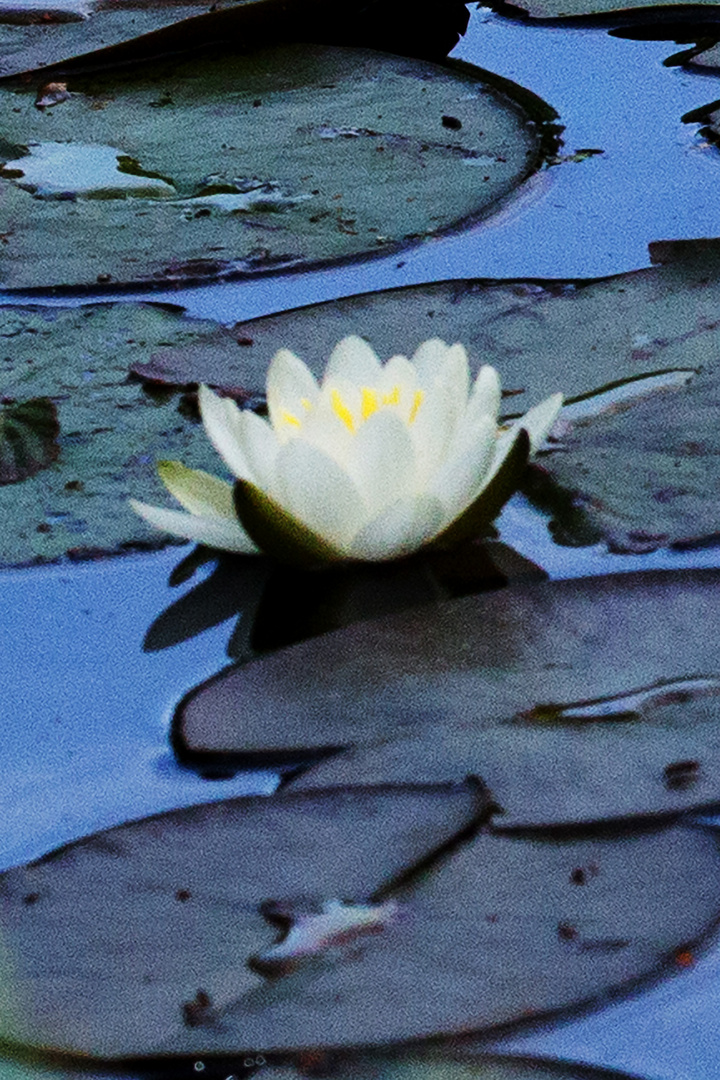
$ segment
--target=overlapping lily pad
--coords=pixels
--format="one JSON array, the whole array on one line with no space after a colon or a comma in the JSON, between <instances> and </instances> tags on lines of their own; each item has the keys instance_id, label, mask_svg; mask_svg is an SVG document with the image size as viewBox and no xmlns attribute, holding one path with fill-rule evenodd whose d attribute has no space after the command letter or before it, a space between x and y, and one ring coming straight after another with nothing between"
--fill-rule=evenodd
<instances>
[{"instance_id":1,"label":"overlapping lily pad","mask_svg":"<svg viewBox=\"0 0 720 1080\"><path fill-rule=\"evenodd\" d=\"M600 1069L564 1062L534 1058L501 1057L476 1052L466 1046L465 1041L453 1040L451 1049L406 1047L400 1050L350 1054L334 1054L323 1062L323 1075L330 1080L632 1080L632 1078L613 1070ZM297 1080L310 1074L287 1065L274 1069L267 1080Z\"/></svg>"},{"instance_id":2,"label":"overlapping lily pad","mask_svg":"<svg viewBox=\"0 0 720 1080\"><path fill-rule=\"evenodd\" d=\"M317 901L347 898L362 902L484 816L484 800L476 785L430 788L408 787L322 796L302 794L241 800L192 808L115 829L72 845L25 869L12 870L0 877L1 964L0 1037L24 1044L116 1057L148 1052L168 1041L168 1051L197 1050L212 1041L203 1020L232 1001L265 986L265 979L248 968L248 958L269 948L278 933L260 909L261 902L288 901L311 910ZM237 1029L225 1039L225 1047L253 1049ZM203 1018L203 994L209 998Z\"/></svg>"},{"instance_id":3,"label":"overlapping lily pad","mask_svg":"<svg viewBox=\"0 0 720 1080\"><path fill-rule=\"evenodd\" d=\"M94 307L72 312L4 308L0 318L4 397L18 401L45 395L56 403L61 427L59 460L36 477L0 491L5 524L0 559L6 565L58 557L75 548L117 550L128 544L164 542L125 506L127 496L163 503L153 466L158 458L175 458L216 473L219 461L196 424L178 411L182 390L201 380L249 397L263 392L268 363L278 348L291 346L320 374L333 345L349 331L366 335L381 356L412 352L420 342L434 335L467 344L473 369L486 360L498 367L506 393L506 412L516 416L556 388L572 399L623 381L636 396L597 417L563 424L556 449L540 458L532 495L553 511L557 538L578 544L604 539L617 550L646 550L666 544L701 542L720 534L720 433L714 419L717 393L716 358L720 349L720 247L715 240L653 245L653 254L663 265L598 281L562 282L449 282L354 297L241 324L229 330L146 307ZM668 372L666 389L649 392L657 372ZM142 376L152 398L136 383L126 382L130 370Z\"/></svg>"},{"instance_id":4,"label":"overlapping lily pad","mask_svg":"<svg viewBox=\"0 0 720 1080\"><path fill-rule=\"evenodd\" d=\"M663 0L515 0L495 0L490 6L504 14L515 15L541 20L568 19L609 16L618 13L640 12L650 9L654 20L673 19L677 20L677 7L686 6L696 9L717 8L717 0L693 0L692 4L684 5L669 5Z\"/></svg>"},{"instance_id":5,"label":"overlapping lily pad","mask_svg":"<svg viewBox=\"0 0 720 1080\"><path fill-rule=\"evenodd\" d=\"M290 44L233 57L173 60L138 69L70 78L65 99L50 109L35 108L36 87L22 83L0 85L0 118L3 130L0 221L0 283L7 288L79 287L132 282L165 285L364 256L412 243L488 213L540 165L543 157L543 122L555 113L532 95L469 65L442 66L367 51Z\"/></svg>"},{"instance_id":6,"label":"overlapping lily pad","mask_svg":"<svg viewBox=\"0 0 720 1080\"><path fill-rule=\"evenodd\" d=\"M0 1031L4 1038L27 1045L111 1057L232 1052L388 1043L429 1035L482 1029L588 1001L651 974L679 956L691 964L697 943L711 928L720 910L720 850L711 831L677 827L651 833L559 842L512 839L467 831L467 824L482 820L483 806L476 789L469 785L299 793L190 808L109 830L0 876L3 978L0 984ZM280 914L287 936L286 963L271 966ZM326 923L329 910L346 912L350 922L329 932ZM362 932L364 914L373 914L372 933Z\"/></svg>"},{"instance_id":7,"label":"overlapping lily pad","mask_svg":"<svg viewBox=\"0 0 720 1080\"><path fill-rule=\"evenodd\" d=\"M717 734L720 682L715 646L720 627L717 570L682 573L645 573L507 589L440 605L429 614L423 609L352 627L220 673L187 696L176 712L173 740L181 757L199 762L225 753L235 764L325 759L293 783L300 788L411 782L456 782L472 775L484 782L499 810L492 823L499 828L557 825L650 815L670 815L720 802L720 739ZM351 752L328 758L329 751L343 747Z\"/></svg>"},{"instance_id":8,"label":"overlapping lily pad","mask_svg":"<svg viewBox=\"0 0 720 1080\"><path fill-rule=\"evenodd\" d=\"M51 66L64 72L153 57L214 42L236 41L243 50L270 40L296 40L321 41L336 45L362 45L398 53L437 59L447 56L465 30L469 14L460 0L439 4L432 0L414 5L414 23L407 27L407 9L401 0L390 0L381 6L349 2L339 6L330 0L234 0L211 6L195 0L168 3L163 0L140 4L116 0L111 5L98 0L51 0L45 5L34 0L5 0L0 7L0 78Z\"/></svg>"}]
</instances>

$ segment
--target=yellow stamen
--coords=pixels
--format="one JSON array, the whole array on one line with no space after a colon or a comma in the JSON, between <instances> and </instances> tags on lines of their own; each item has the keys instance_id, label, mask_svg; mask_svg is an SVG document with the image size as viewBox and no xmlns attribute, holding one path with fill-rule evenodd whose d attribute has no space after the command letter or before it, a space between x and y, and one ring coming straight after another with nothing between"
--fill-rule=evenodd
<instances>
[{"instance_id":1,"label":"yellow stamen","mask_svg":"<svg viewBox=\"0 0 720 1080\"><path fill-rule=\"evenodd\" d=\"M398 405L400 400L400 385L395 385L390 393L384 394L382 401L382 405Z\"/></svg>"},{"instance_id":2,"label":"yellow stamen","mask_svg":"<svg viewBox=\"0 0 720 1080\"><path fill-rule=\"evenodd\" d=\"M412 424L416 418L419 409L422 403L424 396L424 392L421 390L417 390L414 395L413 402L410 412L408 423Z\"/></svg>"},{"instance_id":3,"label":"yellow stamen","mask_svg":"<svg viewBox=\"0 0 720 1080\"><path fill-rule=\"evenodd\" d=\"M333 390L331 394L331 401L333 409L337 415L352 433L355 429L354 420L352 414L343 401L341 396L338 390Z\"/></svg>"},{"instance_id":4,"label":"yellow stamen","mask_svg":"<svg viewBox=\"0 0 720 1080\"><path fill-rule=\"evenodd\" d=\"M312 404L310 400L304 397L301 400L301 404L306 411L312 411Z\"/></svg>"},{"instance_id":5,"label":"yellow stamen","mask_svg":"<svg viewBox=\"0 0 720 1080\"><path fill-rule=\"evenodd\" d=\"M362 419L365 420L375 412L378 408L377 392L369 387L362 387L361 392L361 411Z\"/></svg>"},{"instance_id":6,"label":"yellow stamen","mask_svg":"<svg viewBox=\"0 0 720 1080\"><path fill-rule=\"evenodd\" d=\"M286 410L281 410L281 418L283 422L289 425L297 428L301 427L301 423L299 419L293 414Z\"/></svg>"}]
</instances>

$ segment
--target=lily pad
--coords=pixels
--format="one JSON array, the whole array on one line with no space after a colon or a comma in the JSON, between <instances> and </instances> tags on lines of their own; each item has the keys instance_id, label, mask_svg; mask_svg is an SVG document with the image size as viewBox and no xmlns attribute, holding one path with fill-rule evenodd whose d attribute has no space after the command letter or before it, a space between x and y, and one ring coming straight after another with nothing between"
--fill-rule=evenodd
<instances>
[{"instance_id":1,"label":"lily pad","mask_svg":"<svg viewBox=\"0 0 720 1080\"><path fill-rule=\"evenodd\" d=\"M658 266L598 280L510 282L471 280L444 282L351 297L238 324L232 332L247 344L230 365L195 350L157 349L154 366L170 381L207 381L261 391L269 361L279 348L290 347L319 375L334 344L347 332L366 336L381 357L410 352L432 335L466 344L474 371L483 362L492 363L501 373L507 416L518 416L551 391L561 390L571 402L610 389L627 392L625 405L602 410L602 398L586 403L587 420L567 418L556 450L537 459L545 470L532 490L557 516L556 538L580 545L605 539L615 550L636 550L704 540L720 533L720 430L714 421L720 376L715 362L720 349L720 240L652 243L651 256Z\"/></svg>"},{"instance_id":2,"label":"lily pad","mask_svg":"<svg viewBox=\"0 0 720 1080\"><path fill-rule=\"evenodd\" d=\"M337 45L360 45L408 55L439 59L448 55L466 29L469 14L461 0L451 0L440 5L431 0L413 5L414 21L408 26L407 5L401 0L391 0L381 6L350 3L339 6L330 0L297 0L291 5L282 0L231 0L219 7L192 0L170 3L157 0L139 5L117 0L110 6L99 0L58 0L45 4L32 0L4 0L0 7L0 77L53 67L65 72L153 57L218 42L239 41L244 49L273 40L312 40Z\"/></svg>"},{"instance_id":3,"label":"lily pad","mask_svg":"<svg viewBox=\"0 0 720 1080\"><path fill-rule=\"evenodd\" d=\"M238 800L178 811L109 830L0 876L3 980L0 996L0 1031L4 1039L34 1047L109 1057L261 1051L383 1043L491 1027L592 1000L658 971L678 956L691 957L720 910L720 850L712 831L679 827L651 833L556 842L467 834L484 810L473 787L417 788L417 786ZM284 950L288 962L266 971L268 958ZM588 871L584 885L576 880L578 866Z\"/></svg>"},{"instance_id":4,"label":"lily pad","mask_svg":"<svg viewBox=\"0 0 720 1080\"><path fill-rule=\"evenodd\" d=\"M458 781L472 775L483 781L499 810L492 822L498 828L566 825L635 816L670 815L720 802L720 737L717 732L720 686L715 645L720 628L720 571L633 574L518 587L438 605L429 618L426 608L355 626L220 673L188 695L176 711L173 736L179 757L197 762L224 754L236 764L312 760L345 746L348 752L321 762L293 783L304 788L359 784Z\"/></svg>"},{"instance_id":5,"label":"lily pad","mask_svg":"<svg viewBox=\"0 0 720 1080\"><path fill-rule=\"evenodd\" d=\"M501 1057L471 1050L463 1041L454 1038L451 1048L404 1048L400 1050L333 1055L323 1066L323 1076L330 1080L634 1080L630 1077L618 1072L558 1061L535 1058ZM288 1068L282 1080L297 1080L309 1074Z\"/></svg>"},{"instance_id":6,"label":"lily pad","mask_svg":"<svg viewBox=\"0 0 720 1080\"><path fill-rule=\"evenodd\" d=\"M1 927L0 1038L26 1045L112 1057L150 1053L167 1042L169 1053L196 1052L214 1043L216 1011L266 984L248 965L249 958L270 948L277 934L266 905L289 904L304 912L320 901L349 899L361 904L484 816L486 806L476 784L433 788L409 787L319 795L295 794L235 800L190 808L116 828L63 848L38 862L0 875L0 923ZM253 1049L237 1028L220 1037L226 1048Z\"/></svg>"},{"instance_id":7,"label":"lily pad","mask_svg":"<svg viewBox=\"0 0 720 1080\"><path fill-rule=\"evenodd\" d=\"M6 142L3 156L0 264L1 287L13 289L128 283L163 285L325 263L402 247L490 213L541 164L547 139L543 122L556 114L545 104L513 84L467 65L437 65L369 51L297 45L262 49L237 57L170 60L144 68L77 76L67 82L67 98L49 110L35 107L36 87L26 83L0 85L0 117Z\"/></svg>"},{"instance_id":8,"label":"lily pad","mask_svg":"<svg viewBox=\"0 0 720 1080\"><path fill-rule=\"evenodd\" d=\"M156 342L181 349L201 336L208 346L213 339L221 349L241 351L234 338L210 322L188 320L158 306L117 304L70 309L1 308L0 313L0 390L5 399L18 402L0 410L0 462L6 462L0 478L21 479L5 452L8 427L14 432L13 447L24 446L24 472L37 471L19 483L0 484L0 514L3 524L0 546L0 565L18 565L86 554L158 545L164 538L135 515L125 501L130 495L155 501L165 496L155 471L155 460L172 454L208 470L217 470L217 457L198 423L178 413L180 391L153 394L128 379L129 367L146 359ZM27 398L48 403L34 406Z\"/></svg>"},{"instance_id":9,"label":"lily pad","mask_svg":"<svg viewBox=\"0 0 720 1080\"><path fill-rule=\"evenodd\" d=\"M677 6L668 4L663 0L518 0L517 4L510 0L495 0L490 6L504 15L542 20L569 19L609 16L616 13L643 12L650 8L654 20L660 21L664 18L677 21ZM695 0L686 6L694 9L717 8L717 0Z\"/></svg>"},{"instance_id":10,"label":"lily pad","mask_svg":"<svg viewBox=\"0 0 720 1080\"><path fill-rule=\"evenodd\" d=\"M269 1050L381 1044L434 1035L494 1028L600 998L670 964L692 963L696 942L714 923L720 906L715 889L720 882L720 860L715 836L679 828L656 833L554 843L479 835L404 884L382 892L398 906L381 933L357 939L347 947L324 950L251 990L219 1012L216 1027L207 1027L205 1047L221 1050L234 1035L245 1046ZM183 1032L169 1048L190 1051L197 1043L197 1033ZM588 884L579 887L572 878L578 867L588 868Z\"/></svg>"}]
</instances>

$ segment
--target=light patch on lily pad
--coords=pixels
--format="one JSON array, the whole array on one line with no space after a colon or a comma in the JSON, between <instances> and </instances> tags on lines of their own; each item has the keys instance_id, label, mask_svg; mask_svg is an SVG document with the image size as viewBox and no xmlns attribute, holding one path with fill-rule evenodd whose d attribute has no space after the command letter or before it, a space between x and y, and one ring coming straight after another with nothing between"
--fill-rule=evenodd
<instances>
[{"instance_id":1,"label":"light patch on lily pad","mask_svg":"<svg viewBox=\"0 0 720 1080\"><path fill-rule=\"evenodd\" d=\"M38 198L54 198L72 196L107 199L128 197L147 198L167 197L176 194L175 187L161 179L123 171L119 168L122 151L106 145L47 142L29 144L27 156L6 163L0 174L13 179L21 189L30 191Z\"/></svg>"}]
</instances>

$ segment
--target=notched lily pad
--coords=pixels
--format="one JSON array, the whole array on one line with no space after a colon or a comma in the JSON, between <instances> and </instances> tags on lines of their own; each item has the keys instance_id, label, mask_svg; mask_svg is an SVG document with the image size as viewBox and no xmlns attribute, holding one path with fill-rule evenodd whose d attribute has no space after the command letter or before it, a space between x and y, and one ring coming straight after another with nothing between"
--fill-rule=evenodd
<instances>
[{"instance_id":1,"label":"notched lily pad","mask_svg":"<svg viewBox=\"0 0 720 1080\"><path fill-rule=\"evenodd\" d=\"M383 892L384 902L393 901L397 910L379 933L357 938L348 946L324 949L249 991L218 1014L216 1028L207 1028L207 1046L219 1049L227 1045L231 1030L244 1046L278 1050L330 1046L375 1045L446 1033L476 1031L519 1021L596 999L656 971L679 955L693 957L697 940L714 924L719 908L720 860L715 836L677 828L654 833L558 843L503 838L480 834L404 884ZM176 1052L196 1045L192 1035L184 1031L173 1046ZM577 869L586 868L587 884L575 884Z\"/></svg>"},{"instance_id":2,"label":"notched lily pad","mask_svg":"<svg viewBox=\"0 0 720 1080\"><path fill-rule=\"evenodd\" d=\"M397 1050L328 1055L328 1061L323 1063L323 1076L330 1080L639 1080L613 1070L598 1069L584 1065L532 1057L497 1056L472 1050L472 1041L454 1038L450 1047L410 1047ZM287 1072L276 1080L300 1080L308 1074L287 1067Z\"/></svg>"},{"instance_id":3,"label":"notched lily pad","mask_svg":"<svg viewBox=\"0 0 720 1080\"><path fill-rule=\"evenodd\" d=\"M0 84L0 118L6 138L26 151L6 158L1 171L0 280L4 288L95 287L99 284L186 282L314 264L372 254L410 244L488 214L541 164L549 137L545 122L556 114L528 91L466 64L437 65L369 51L286 44L237 56L167 60L147 67L68 78L66 100L49 110L36 108L37 87L23 82ZM457 119L456 130L442 124L448 113Z\"/></svg>"},{"instance_id":4,"label":"notched lily pad","mask_svg":"<svg viewBox=\"0 0 720 1080\"><path fill-rule=\"evenodd\" d=\"M686 967L719 914L720 854L714 832L680 827L649 833L550 843L467 832L483 810L474 788L414 786L236 800L174 812L109 830L0 876L0 921L3 955L0 1032L5 1039L30 1046L109 1057L287 1050L395 1042L432 1035L482 1030L583 1003L652 975L680 954ZM268 958L282 954L286 962L268 967Z\"/></svg>"},{"instance_id":5,"label":"notched lily pad","mask_svg":"<svg viewBox=\"0 0 720 1080\"><path fill-rule=\"evenodd\" d=\"M719 571L635 574L519 587L439 605L430 619L423 609L349 628L219 674L188 695L177 709L173 736L181 758L201 762L204 754L226 755L237 763L325 758L293 783L300 788L411 782L456 782L471 775L481 779L499 809L492 822L497 828L544 827L650 815L667 816L720 803L720 676L715 645L720 628ZM331 758L326 755L342 746L349 752Z\"/></svg>"},{"instance_id":6,"label":"notched lily pad","mask_svg":"<svg viewBox=\"0 0 720 1080\"><path fill-rule=\"evenodd\" d=\"M444 787L409 787L319 795L302 793L235 800L178 811L115 828L66 847L25 868L13 869L0 876L0 910L2 978L0 985L0 1038L25 1045L115 1057L151 1053L167 1043L168 1053L197 1052L214 1044L216 1034L227 1048L252 1049L238 1029L215 1024L217 1015L236 999L265 985L265 978L251 969L249 959L270 949L277 937L276 919L280 909L310 914L332 899L368 906L376 893L483 818L486 804L476 784Z\"/></svg>"},{"instance_id":7,"label":"notched lily pad","mask_svg":"<svg viewBox=\"0 0 720 1080\"><path fill-rule=\"evenodd\" d=\"M55 404L48 398L40 397L21 402L4 405L0 411L0 485L16 483L34 475L55 461L59 453L58 436L60 431Z\"/></svg>"}]
</instances>

